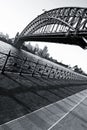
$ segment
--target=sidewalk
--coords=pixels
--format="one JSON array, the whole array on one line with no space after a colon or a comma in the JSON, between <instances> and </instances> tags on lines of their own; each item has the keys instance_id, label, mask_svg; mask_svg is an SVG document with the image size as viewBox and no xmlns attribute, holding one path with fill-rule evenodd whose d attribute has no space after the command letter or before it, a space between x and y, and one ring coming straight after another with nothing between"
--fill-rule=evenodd
<instances>
[{"instance_id":1,"label":"sidewalk","mask_svg":"<svg viewBox=\"0 0 87 130\"><path fill-rule=\"evenodd\" d=\"M82 129L87 130L87 113L87 104L86 106L87 100L87 89L68 97L64 99L51 104L40 109L24 116L20 118L13 120L4 124L0 126L0 130L84 130Z\"/></svg>"},{"instance_id":2,"label":"sidewalk","mask_svg":"<svg viewBox=\"0 0 87 130\"><path fill-rule=\"evenodd\" d=\"M24 75L20 76L19 74L13 73L5 73L4 75L0 74L0 125L2 124L10 121L20 117L37 110L43 107L58 101L63 99L69 96L79 92L83 90L87 89L87 85L86 84L82 85L77 84L73 83L73 81L60 80L46 79L47 78L32 77L28 75Z\"/></svg>"}]
</instances>

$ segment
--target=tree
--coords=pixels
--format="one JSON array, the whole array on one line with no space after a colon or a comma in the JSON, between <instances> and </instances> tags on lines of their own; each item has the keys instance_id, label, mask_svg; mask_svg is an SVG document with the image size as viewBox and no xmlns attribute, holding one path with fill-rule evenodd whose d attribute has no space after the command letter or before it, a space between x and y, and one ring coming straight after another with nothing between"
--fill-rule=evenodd
<instances>
[{"instance_id":1,"label":"tree","mask_svg":"<svg viewBox=\"0 0 87 130\"><path fill-rule=\"evenodd\" d=\"M8 40L9 40L9 36L6 32L5 38Z\"/></svg>"},{"instance_id":2,"label":"tree","mask_svg":"<svg viewBox=\"0 0 87 130\"><path fill-rule=\"evenodd\" d=\"M73 68L73 69L75 72L83 74L84 73L82 69L77 66L79 65L75 65Z\"/></svg>"},{"instance_id":3,"label":"tree","mask_svg":"<svg viewBox=\"0 0 87 130\"><path fill-rule=\"evenodd\" d=\"M7 40L9 40L9 36L6 32L6 34L3 34L1 31L0 33L0 37L5 38Z\"/></svg>"},{"instance_id":4,"label":"tree","mask_svg":"<svg viewBox=\"0 0 87 130\"><path fill-rule=\"evenodd\" d=\"M39 45L37 43L34 48L34 54L38 54L39 49Z\"/></svg>"},{"instance_id":5,"label":"tree","mask_svg":"<svg viewBox=\"0 0 87 130\"><path fill-rule=\"evenodd\" d=\"M12 41L12 39L10 39L8 34L6 33L7 34L3 34L1 31L0 34L0 40L10 44L14 43Z\"/></svg>"},{"instance_id":6,"label":"tree","mask_svg":"<svg viewBox=\"0 0 87 130\"><path fill-rule=\"evenodd\" d=\"M46 57L48 53L48 47L46 46L45 45L42 51L42 57L46 58Z\"/></svg>"},{"instance_id":7,"label":"tree","mask_svg":"<svg viewBox=\"0 0 87 130\"><path fill-rule=\"evenodd\" d=\"M37 54L38 56L42 57L43 50L41 49L40 48Z\"/></svg>"}]
</instances>

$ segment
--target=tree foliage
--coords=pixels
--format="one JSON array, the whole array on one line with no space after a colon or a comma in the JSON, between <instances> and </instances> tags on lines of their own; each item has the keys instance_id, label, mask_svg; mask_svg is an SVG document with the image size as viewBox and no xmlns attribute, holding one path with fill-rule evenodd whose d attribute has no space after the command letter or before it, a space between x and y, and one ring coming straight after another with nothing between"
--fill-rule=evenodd
<instances>
[{"instance_id":1,"label":"tree foliage","mask_svg":"<svg viewBox=\"0 0 87 130\"><path fill-rule=\"evenodd\" d=\"M59 62L52 57L50 57L50 55L48 51L48 47L46 46L45 45L43 49L40 49L38 44L37 44L34 46L31 45L31 43L29 43L25 46L26 45L23 45L23 49L37 55L41 57L49 60L57 64L65 67L73 70L74 71L76 72L87 76L86 72L85 74L84 72L80 67L79 69L78 65L75 65L72 69L70 66L70 65L63 64L62 62Z\"/></svg>"},{"instance_id":2,"label":"tree foliage","mask_svg":"<svg viewBox=\"0 0 87 130\"><path fill-rule=\"evenodd\" d=\"M5 34L1 32L0 33L0 40L7 43L12 44L12 40L10 39L8 34L7 33Z\"/></svg>"},{"instance_id":3,"label":"tree foliage","mask_svg":"<svg viewBox=\"0 0 87 130\"><path fill-rule=\"evenodd\" d=\"M87 74L81 69L83 68L79 68L78 65L75 65L73 68L74 71L76 72L87 76Z\"/></svg>"},{"instance_id":4,"label":"tree foliage","mask_svg":"<svg viewBox=\"0 0 87 130\"><path fill-rule=\"evenodd\" d=\"M26 46L26 44L22 46L24 47L21 48L25 49L25 50L37 55L44 58L49 58L48 47L46 46L42 49L39 48L38 44L37 44L34 46L32 46L29 42Z\"/></svg>"}]
</instances>

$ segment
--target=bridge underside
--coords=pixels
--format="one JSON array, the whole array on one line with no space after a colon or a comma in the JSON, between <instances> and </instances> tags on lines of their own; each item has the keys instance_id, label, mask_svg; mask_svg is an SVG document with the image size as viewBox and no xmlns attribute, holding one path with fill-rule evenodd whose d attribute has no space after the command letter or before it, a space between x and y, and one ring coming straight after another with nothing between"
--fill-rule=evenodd
<instances>
[{"instance_id":1,"label":"bridge underside","mask_svg":"<svg viewBox=\"0 0 87 130\"><path fill-rule=\"evenodd\" d=\"M83 37L68 36L62 35L63 36L59 35L60 36L56 35L53 34L52 36L52 34L50 35L51 34L48 35L33 35L21 37L16 45L17 48L20 48L20 45L21 47L25 40L26 41L39 41L44 42L59 43L71 45L77 45L84 49L86 49L87 45L86 40L85 42L83 38L85 37L81 38Z\"/></svg>"}]
</instances>

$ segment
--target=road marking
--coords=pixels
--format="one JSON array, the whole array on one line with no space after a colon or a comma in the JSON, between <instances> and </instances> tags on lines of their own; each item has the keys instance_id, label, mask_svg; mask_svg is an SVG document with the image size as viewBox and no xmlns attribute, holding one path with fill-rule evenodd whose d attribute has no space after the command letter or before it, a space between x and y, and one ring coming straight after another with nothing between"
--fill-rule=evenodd
<instances>
[{"instance_id":1,"label":"road marking","mask_svg":"<svg viewBox=\"0 0 87 130\"><path fill-rule=\"evenodd\" d=\"M85 97L78 103L72 108L63 116L57 121L49 128L47 129L50 130L62 120L69 114L71 113L69 112L71 112L79 105L87 98L87 96Z\"/></svg>"},{"instance_id":2,"label":"road marking","mask_svg":"<svg viewBox=\"0 0 87 130\"><path fill-rule=\"evenodd\" d=\"M76 94L69 96L66 98L63 99L56 102L50 104L41 108L30 113L26 114L25 115L18 118L12 120L8 122L1 124L0 127L6 124L12 123L13 122L17 120L25 117L35 113L41 110L43 110L43 109L48 107L54 104L62 101L66 99L68 99L68 97L73 97L74 96L77 94L76 92ZM67 116L67 113L70 113L71 109L70 111L65 114L64 116L57 121L58 122L59 120L63 120L62 119L66 114ZM87 88L86 90L81 91L78 93L85 93L83 92L87 91ZM86 98L85 96L84 100ZM76 102L76 104L75 107L77 104ZM48 130L50 130L49 128ZM82 100L83 100L83 99L82 98ZM81 100L81 102L82 102L82 101ZM52 124L52 126L53 126L53 125Z\"/></svg>"}]
</instances>

